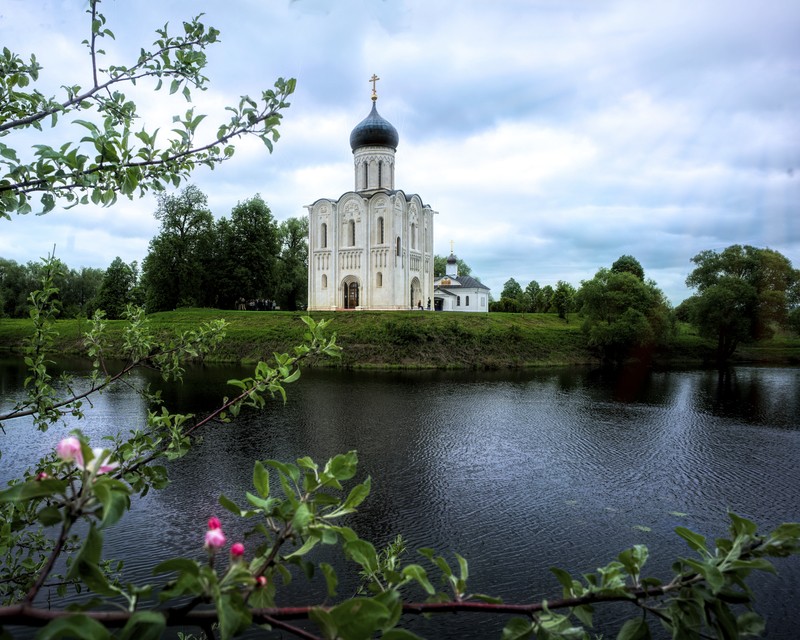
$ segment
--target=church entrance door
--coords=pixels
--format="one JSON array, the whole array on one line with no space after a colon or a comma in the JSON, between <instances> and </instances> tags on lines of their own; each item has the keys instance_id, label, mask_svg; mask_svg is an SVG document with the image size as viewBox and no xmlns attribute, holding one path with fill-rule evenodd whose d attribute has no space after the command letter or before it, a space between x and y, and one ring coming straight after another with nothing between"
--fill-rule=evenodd
<instances>
[{"instance_id":1,"label":"church entrance door","mask_svg":"<svg viewBox=\"0 0 800 640\"><path fill-rule=\"evenodd\" d=\"M350 283L344 283L344 309L354 309L359 306L359 288L357 283L354 282Z\"/></svg>"}]
</instances>

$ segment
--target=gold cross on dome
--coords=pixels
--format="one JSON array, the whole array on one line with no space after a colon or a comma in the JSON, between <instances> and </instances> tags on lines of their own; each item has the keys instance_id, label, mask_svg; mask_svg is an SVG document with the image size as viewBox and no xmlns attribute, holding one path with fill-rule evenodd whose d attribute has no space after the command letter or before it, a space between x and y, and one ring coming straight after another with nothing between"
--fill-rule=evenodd
<instances>
[{"instance_id":1,"label":"gold cross on dome","mask_svg":"<svg viewBox=\"0 0 800 640\"><path fill-rule=\"evenodd\" d=\"M376 82L381 79L375 74L373 74L369 81L373 84L372 93L372 99L375 100L377 99L376 86Z\"/></svg>"}]
</instances>

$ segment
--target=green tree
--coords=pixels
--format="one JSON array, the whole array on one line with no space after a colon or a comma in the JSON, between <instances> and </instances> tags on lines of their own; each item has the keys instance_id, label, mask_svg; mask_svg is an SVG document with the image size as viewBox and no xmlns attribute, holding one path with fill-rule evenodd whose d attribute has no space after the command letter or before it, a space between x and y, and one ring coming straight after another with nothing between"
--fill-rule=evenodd
<instances>
[{"instance_id":1,"label":"green tree","mask_svg":"<svg viewBox=\"0 0 800 640\"><path fill-rule=\"evenodd\" d=\"M611 267L611 271L617 273L627 272L633 274L640 280L644 281L644 270L638 260L632 256L628 255L623 255L614 262Z\"/></svg>"},{"instance_id":2,"label":"green tree","mask_svg":"<svg viewBox=\"0 0 800 640\"><path fill-rule=\"evenodd\" d=\"M663 294L653 281L645 281L629 270L615 271L602 267L592 280L582 282L581 287L576 296L576 302L583 319L582 329L590 345L606 363L620 363L631 357L647 357L652 350L669 343L675 331L670 308Z\"/></svg>"},{"instance_id":3,"label":"green tree","mask_svg":"<svg viewBox=\"0 0 800 640\"><path fill-rule=\"evenodd\" d=\"M158 199L158 208L154 215L161 223L159 234L151 240L148 253L142 264L142 285L148 311L172 310L180 306L204 306L209 304L209 298L212 293L207 281L212 275L208 268L211 258L213 218L207 206L207 198L195 185L188 185L176 196L161 193Z\"/></svg>"},{"instance_id":4,"label":"green tree","mask_svg":"<svg viewBox=\"0 0 800 640\"><path fill-rule=\"evenodd\" d=\"M278 258L280 251L280 240L277 225L268 206L259 194L247 200L239 203L231 211L230 228L230 236L227 240L228 250L227 258L229 262L228 272L232 275L232 289L231 293L246 300L274 300L278 292Z\"/></svg>"},{"instance_id":5,"label":"green tree","mask_svg":"<svg viewBox=\"0 0 800 640\"><path fill-rule=\"evenodd\" d=\"M139 304L142 300L137 300L138 290L138 266L135 260L130 264L126 264L120 257L116 257L105 272L94 305L98 309L103 310L109 319L119 319L123 318L128 304Z\"/></svg>"},{"instance_id":6,"label":"green tree","mask_svg":"<svg viewBox=\"0 0 800 640\"><path fill-rule=\"evenodd\" d=\"M447 272L447 257L439 255L434 255L434 275L437 277L445 276ZM469 276L472 272L471 268L462 260L457 258L457 270L459 276Z\"/></svg>"},{"instance_id":7,"label":"green tree","mask_svg":"<svg viewBox=\"0 0 800 640\"><path fill-rule=\"evenodd\" d=\"M307 305L308 291L308 217L301 218L289 218L281 223L278 230L281 246L278 274L279 290L278 303L282 309L289 310L304 309Z\"/></svg>"},{"instance_id":8,"label":"green tree","mask_svg":"<svg viewBox=\"0 0 800 640\"><path fill-rule=\"evenodd\" d=\"M691 258L696 267L686 279L687 286L698 289L687 305L691 322L697 327L700 334L716 341L716 358L719 363L727 362L742 342L750 342L771 337L776 326L788 326L791 312L798 305L797 294L800 281L800 271L793 268L791 262L777 251L749 246L733 245L720 252L706 250Z\"/></svg>"},{"instance_id":9,"label":"green tree","mask_svg":"<svg viewBox=\"0 0 800 640\"><path fill-rule=\"evenodd\" d=\"M524 291L523 300L524 311L531 312L535 312L536 310L537 299L541 292L541 288L538 282L533 279L526 287Z\"/></svg>"},{"instance_id":10,"label":"green tree","mask_svg":"<svg viewBox=\"0 0 800 640\"><path fill-rule=\"evenodd\" d=\"M65 275L64 282L61 286L59 293L62 301L64 317L90 316L94 310L94 305L106 272L102 269L82 267L78 269L69 269Z\"/></svg>"},{"instance_id":11,"label":"green tree","mask_svg":"<svg viewBox=\"0 0 800 640\"><path fill-rule=\"evenodd\" d=\"M541 288L535 304L535 312L544 313L550 312L552 308L551 305L554 293L554 288L550 285L546 285Z\"/></svg>"},{"instance_id":12,"label":"green tree","mask_svg":"<svg viewBox=\"0 0 800 640\"><path fill-rule=\"evenodd\" d=\"M556 311L560 319L566 319L567 313L573 311L576 292L575 288L570 284L564 281L559 280L551 298L551 305Z\"/></svg>"},{"instance_id":13,"label":"green tree","mask_svg":"<svg viewBox=\"0 0 800 640\"><path fill-rule=\"evenodd\" d=\"M234 154L233 140L250 134L262 140L270 150L278 135L277 129L296 81L279 79L274 90L262 91L259 101L243 95L238 104L228 107L229 120L209 129L207 142L201 142L204 116L191 108L173 117L173 135L157 143L158 130L143 127L135 103L123 93L126 86L151 86L157 91L167 87L170 95L178 93L190 102L192 90L206 90L209 81L203 74L207 61L206 48L218 42L219 31L195 19L184 23L178 35L170 34L166 26L158 30L152 50L143 49L132 65L110 61L102 66L104 38L115 38L99 8L100 0L88 0L91 34L85 42L89 52L91 85L82 87L69 78L57 78L64 94L60 97L48 96L35 88L42 68L33 54L28 61L5 48L0 56L0 137L30 129L52 128L51 138L62 138L55 144L35 144L30 160L20 160L16 150L5 141L0 144L0 217L9 218L11 213L28 214L35 207L44 214L54 208L58 200L69 206L91 202L106 206L115 202L119 194L131 197L181 184L198 166L216 167ZM70 129L69 116L80 113L81 117L72 120Z\"/></svg>"},{"instance_id":14,"label":"green tree","mask_svg":"<svg viewBox=\"0 0 800 640\"><path fill-rule=\"evenodd\" d=\"M505 298L521 302L523 298L523 291L519 283L513 278L511 278L505 282L501 295L501 299Z\"/></svg>"},{"instance_id":15,"label":"green tree","mask_svg":"<svg viewBox=\"0 0 800 640\"><path fill-rule=\"evenodd\" d=\"M0 258L0 317L21 317L27 314L28 304L27 298L34 287L29 268L14 261Z\"/></svg>"}]
</instances>

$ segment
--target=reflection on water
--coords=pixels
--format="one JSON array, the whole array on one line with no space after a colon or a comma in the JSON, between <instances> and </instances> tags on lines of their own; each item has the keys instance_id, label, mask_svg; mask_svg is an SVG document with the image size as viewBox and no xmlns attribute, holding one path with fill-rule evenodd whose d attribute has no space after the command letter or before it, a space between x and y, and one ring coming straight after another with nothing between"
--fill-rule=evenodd
<instances>
[{"instance_id":1,"label":"reflection on water","mask_svg":"<svg viewBox=\"0 0 800 640\"><path fill-rule=\"evenodd\" d=\"M555 565L577 572L593 570L633 543L650 546L652 571L667 572L673 557L690 552L672 530L682 524L711 537L725 532L728 508L769 527L800 518L800 474L794 469L800 454L799 369L738 368L719 377L716 371L630 373L620 376L564 370L501 373L308 371L289 389L288 403L273 402L263 414L246 414L236 424L214 427L196 449L171 469L172 485L151 496L108 536L107 552L128 557L127 571L145 576L152 559L195 549L200 558L205 519L213 513L225 517L216 500L220 492L244 505L255 459L293 459L305 454L319 460L356 448L361 461L359 478L373 477L373 493L350 523L361 535L381 546L401 532L412 549L428 545L447 555L456 551L470 559L471 589L521 602L561 593L548 568ZM783 563L780 578L758 578L758 592L771 638L792 638L800 619L791 604L800 594L800 570L796 561ZM241 369L198 368L188 372L184 386L165 389L165 399L176 410L209 408L225 392L225 380L249 374ZM112 423L122 429L141 424L146 409L125 389L101 396L95 403L97 415L81 427L89 434L98 434ZM502 620L481 629L466 617L446 617L412 622L417 632L435 638L498 637ZM25 458L55 444L64 430L50 430L36 447L26 448L35 439L6 436L0 476L8 477ZM311 602L316 592L301 581L287 593L287 602ZM20 375L0 367L4 400L18 391ZM355 583L344 578L339 595L347 595ZM144 554L130 548L132 538Z\"/></svg>"}]
</instances>

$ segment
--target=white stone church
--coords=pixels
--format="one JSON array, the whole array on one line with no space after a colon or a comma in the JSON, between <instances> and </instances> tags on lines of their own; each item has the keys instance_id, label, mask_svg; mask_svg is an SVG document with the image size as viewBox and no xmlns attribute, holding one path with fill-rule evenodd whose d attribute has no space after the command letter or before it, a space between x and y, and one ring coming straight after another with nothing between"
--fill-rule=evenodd
<instances>
[{"instance_id":1,"label":"white stone church","mask_svg":"<svg viewBox=\"0 0 800 640\"><path fill-rule=\"evenodd\" d=\"M408 194L395 188L395 154L399 140L396 128L379 115L376 107L375 76L373 76L372 108L368 116L353 129L349 139L354 158L355 189L334 200L322 198L307 206L309 217L309 310L339 310L346 309L385 310L433 308L433 210L414 194Z\"/></svg>"}]
</instances>

